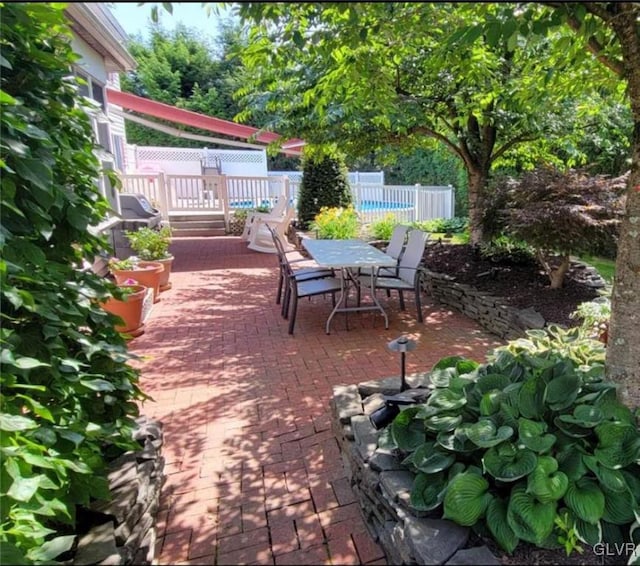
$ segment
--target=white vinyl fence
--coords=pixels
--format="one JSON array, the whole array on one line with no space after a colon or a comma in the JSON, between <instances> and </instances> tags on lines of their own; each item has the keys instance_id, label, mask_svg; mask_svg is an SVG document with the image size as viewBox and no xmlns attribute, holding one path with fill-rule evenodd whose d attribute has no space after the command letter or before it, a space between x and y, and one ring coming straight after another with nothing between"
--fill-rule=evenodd
<instances>
[{"instance_id":1,"label":"white vinyl fence","mask_svg":"<svg viewBox=\"0 0 640 566\"><path fill-rule=\"evenodd\" d=\"M162 173L122 175L122 191L128 193L142 193L157 208L161 211L165 220L169 220L171 213L198 214L205 212L223 212L227 223L232 209L247 209L262 206L273 207L278 196L285 195L291 206L297 207L299 182L284 176L250 177L219 175L166 175ZM378 183L356 183L351 185L354 205L364 223L373 222L391 214L402 222L422 221L437 218L450 218L454 216L454 188L450 186L395 186Z\"/></svg>"}]
</instances>

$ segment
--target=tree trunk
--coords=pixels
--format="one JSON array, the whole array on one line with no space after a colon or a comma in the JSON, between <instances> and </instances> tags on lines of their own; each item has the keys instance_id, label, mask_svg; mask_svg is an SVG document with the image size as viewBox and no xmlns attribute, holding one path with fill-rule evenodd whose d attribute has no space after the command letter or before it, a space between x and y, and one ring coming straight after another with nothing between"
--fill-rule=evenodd
<instances>
[{"instance_id":1,"label":"tree trunk","mask_svg":"<svg viewBox=\"0 0 640 566\"><path fill-rule=\"evenodd\" d=\"M609 328L606 361L606 371L608 378L620 385L619 396L622 401L633 407L640 406L640 206L640 38L637 32L637 6L632 3L620 3L619 7L623 13L612 19L612 23L620 40L634 126L631 143L632 159L631 172L628 183L626 209L620 232L612 297L612 312Z\"/></svg>"},{"instance_id":2,"label":"tree trunk","mask_svg":"<svg viewBox=\"0 0 640 566\"><path fill-rule=\"evenodd\" d=\"M561 256L561 262L559 266L555 269L551 269L548 273L550 280L550 289L558 289L563 287L565 276L570 266L570 256Z\"/></svg>"},{"instance_id":3,"label":"tree trunk","mask_svg":"<svg viewBox=\"0 0 640 566\"><path fill-rule=\"evenodd\" d=\"M469 212L470 240L472 245L476 245L484 242L483 219L485 208L485 193L488 180L488 170L484 171L479 168L473 169L468 169L468 192Z\"/></svg>"}]
</instances>

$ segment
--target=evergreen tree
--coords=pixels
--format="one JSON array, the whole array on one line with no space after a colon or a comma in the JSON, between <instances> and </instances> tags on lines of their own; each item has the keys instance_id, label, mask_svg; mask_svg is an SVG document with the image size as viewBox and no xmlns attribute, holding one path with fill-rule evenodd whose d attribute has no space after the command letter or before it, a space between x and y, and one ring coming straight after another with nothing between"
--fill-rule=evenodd
<instances>
[{"instance_id":1,"label":"evergreen tree","mask_svg":"<svg viewBox=\"0 0 640 566\"><path fill-rule=\"evenodd\" d=\"M348 172L342 157L334 155L319 154L315 155L306 150L303 160L303 177L299 192L298 205L298 218L302 228L307 229L322 207L345 207L352 203L352 197L348 180Z\"/></svg>"}]
</instances>

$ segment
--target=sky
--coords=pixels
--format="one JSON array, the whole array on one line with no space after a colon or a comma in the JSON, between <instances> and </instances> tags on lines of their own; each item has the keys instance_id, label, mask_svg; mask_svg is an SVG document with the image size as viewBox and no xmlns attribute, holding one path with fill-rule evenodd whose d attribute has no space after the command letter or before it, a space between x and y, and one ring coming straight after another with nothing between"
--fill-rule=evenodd
<instances>
[{"instance_id":1,"label":"sky","mask_svg":"<svg viewBox=\"0 0 640 566\"><path fill-rule=\"evenodd\" d=\"M212 13L207 17L206 11L201 2L173 2L173 15L166 11L160 3L148 2L139 7L137 2L109 2L107 5L120 24L130 37L140 32L145 39L148 35L148 28L151 21L150 17L152 6L157 5L160 22L164 28L170 30L174 29L177 23L181 23L190 28L195 28L203 33L206 38L213 39L218 35L218 21L220 17Z\"/></svg>"}]
</instances>

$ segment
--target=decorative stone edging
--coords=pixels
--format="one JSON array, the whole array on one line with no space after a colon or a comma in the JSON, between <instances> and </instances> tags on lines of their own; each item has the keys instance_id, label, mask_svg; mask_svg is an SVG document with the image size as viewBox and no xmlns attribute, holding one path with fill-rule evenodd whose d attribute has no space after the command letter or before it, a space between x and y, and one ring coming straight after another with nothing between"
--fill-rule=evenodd
<instances>
[{"instance_id":1,"label":"decorative stone edging","mask_svg":"<svg viewBox=\"0 0 640 566\"><path fill-rule=\"evenodd\" d=\"M86 534L79 536L75 556L68 564L79 565L149 565L154 561L156 539L155 522L163 480L164 458L160 455L163 442L162 423L141 417L137 421L138 427L133 436L143 447L141 451L125 453L110 464L108 478L112 501L95 501L90 507L93 526Z\"/></svg>"},{"instance_id":2,"label":"decorative stone edging","mask_svg":"<svg viewBox=\"0 0 640 566\"><path fill-rule=\"evenodd\" d=\"M373 380L354 385L334 387L331 403L332 425L352 487L357 498L366 524L372 536L382 547L390 564L444 564L448 565L469 564L499 564L498 559L484 546L465 548L468 542L469 530L450 521L429 517L427 513L421 512L411 506L410 495L414 474L402 467L397 457L389 450L378 448L378 439L382 431L377 431L370 422L369 415L385 404L383 395L393 395L400 392L400 377L391 377L380 380ZM416 396L428 396L428 379L425 374L415 374L405 378L411 389L403 393Z\"/></svg>"},{"instance_id":3,"label":"decorative stone edging","mask_svg":"<svg viewBox=\"0 0 640 566\"><path fill-rule=\"evenodd\" d=\"M506 305L504 300L477 289L473 286L456 282L454 277L423 268L422 289L441 303L451 306L477 322L487 330L501 337L509 340L523 336L525 330L543 328L554 322L547 321L532 307L520 309ZM595 269L581 262L571 261L571 275L575 280L595 288L603 288L606 284Z\"/></svg>"}]
</instances>

